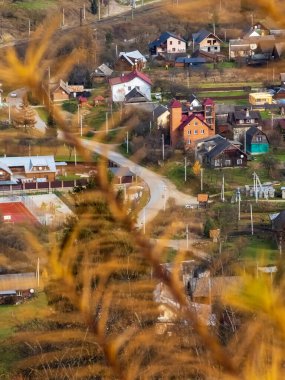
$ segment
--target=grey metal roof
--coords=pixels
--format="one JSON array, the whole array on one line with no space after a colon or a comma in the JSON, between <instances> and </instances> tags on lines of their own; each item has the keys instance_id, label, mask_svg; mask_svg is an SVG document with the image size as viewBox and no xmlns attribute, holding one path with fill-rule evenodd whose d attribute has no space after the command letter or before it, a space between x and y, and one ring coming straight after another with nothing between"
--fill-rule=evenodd
<instances>
[{"instance_id":1,"label":"grey metal roof","mask_svg":"<svg viewBox=\"0 0 285 380\"><path fill-rule=\"evenodd\" d=\"M143 93L138 90L137 88L133 88L130 92L125 95L125 101L128 102L144 102L148 100Z\"/></svg>"},{"instance_id":2,"label":"grey metal roof","mask_svg":"<svg viewBox=\"0 0 285 380\"><path fill-rule=\"evenodd\" d=\"M32 156L10 157L0 157L0 163L5 165L9 167L24 167L26 173L31 172L34 166L48 166L49 170L53 172L56 172L56 167L54 159L54 156L50 155L51 156Z\"/></svg>"},{"instance_id":3,"label":"grey metal roof","mask_svg":"<svg viewBox=\"0 0 285 380\"><path fill-rule=\"evenodd\" d=\"M278 231L282 231L285 227L285 210L282 210L278 215L272 222L272 226L273 230Z\"/></svg>"},{"instance_id":4,"label":"grey metal roof","mask_svg":"<svg viewBox=\"0 0 285 380\"><path fill-rule=\"evenodd\" d=\"M194 41L194 43L199 43L201 42L210 35L212 35L220 41L220 39L212 32L207 31L209 30L203 29L197 32L192 34L192 37Z\"/></svg>"},{"instance_id":5,"label":"grey metal roof","mask_svg":"<svg viewBox=\"0 0 285 380\"><path fill-rule=\"evenodd\" d=\"M231 145L232 145L229 141L225 140L221 140L221 142L217 142L219 143L209 152L205 155L210 159L211 159L217 156L221 153Z\"/></svg>"},{"instance_id":6,"label":"grey metal roof","mask_svg":"<svg viewBox=\"0 0 285 380\"><path fill-rule=\"evenodd\" d=\"M162 105L159 105L154 109L153 114L154 118L156 119L160 116L166 112L169 112L167 107L166 107Z\"/></svg>"},{"instance_id":7,"label":"grey metal roof","mask_svg":"<svg viewBox=\"0 0 285 380\"><path fill-rule=\"evenodd\" d=\"M172 37L184 42L186 42L183 38L170 32L165 32L161 34L159 38L155 40L148 45L150 49L151 48L159 46L167 41L168 38Z\"/></svg>"}]
</instances>

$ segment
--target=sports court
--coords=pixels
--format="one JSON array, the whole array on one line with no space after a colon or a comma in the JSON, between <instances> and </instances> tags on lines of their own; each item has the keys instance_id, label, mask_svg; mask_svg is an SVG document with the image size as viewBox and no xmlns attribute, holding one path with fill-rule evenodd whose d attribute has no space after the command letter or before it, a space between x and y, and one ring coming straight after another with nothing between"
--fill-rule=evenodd
<instances>
[{"instance_id":1,"label":"sports court","mask_svg":"<svg viewBox=\"0 0 285 380\"><path fill-rule=\"evenodd\" d=\"M22 223L35 224L39 223L38 221L28 209L26 208L22 202L8 202L6 203L0 203L0 220L7 223Z\"/></svg>"}]
</instances>

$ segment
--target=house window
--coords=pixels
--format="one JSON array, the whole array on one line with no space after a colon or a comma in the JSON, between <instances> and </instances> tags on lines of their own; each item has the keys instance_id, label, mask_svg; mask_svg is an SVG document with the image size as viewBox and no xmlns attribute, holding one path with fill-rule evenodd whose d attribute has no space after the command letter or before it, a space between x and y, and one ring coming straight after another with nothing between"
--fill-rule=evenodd
<instances>
[{"instance_id":1,"label":"house window","mask_svg":"<svg viewBox=\"0 0 285 380\"><path fill-rule=\"evenodd\" d=\"M131 91L132 87L131 89L131 86L128 86L128 91Z\"/></svg>"},{"instance_id":2,"label":"house window","mask_svg":"<svg viewBox=\"0 0 285 380\"><path fill-rule=\"evenodd\" d=\"M173 43L173 41L169 41L169 44L172 45Z\"/></svg>"},{"instance_id":3,"label":"house window","mask_svg":"<svg viewBox=\"0 0 285 380\"><path fill-rule=\"evenodd\" d=\"M215 50L218 50L218 47L214 47Z\"/></svg>"},{"instance_id":4,"label":"house window","mask_svg":"<svg viewBox=\"0 0 285 380\"><path fill-rule=\"evenodd\" d=\"M225 160L225 166L231 166L231 160Z\"/></svg>"},{"instance_id":5,"label":"house window","mask_svg":"<svg viewBox=\"0 0 285 380\"><path fill-rule=\"evenodd\" d=\"M216 167L220 166L220 160L218 159L217 158L214 162L214 166Z\"/></svg>"},{"instance_id":6,"label":"house window","mask_svg":"<svg viewBox=\"0 0 285 380\"><path fill-rule=\"evenodd\" d=\"M189 135L191 135L191 130L188 130L187 133Z\"/></svg>"},{"instance_id":7,"label":"house window","mask_svg":"<svg viewBox=\"0 0 285 380\"><path fill-rule=\"evenodd\" d=\"M194 130L194 135L197 135L198 134L198 130Z\"/></svg>"},{"instance_id":8,"label":"house window","mask_svg":"<svg viewBox=\"0 0 285 380\"><path fill-rule=\"evenodd\" d=\"M211 40L207 40L207 44L211 44L212 41Z\"/></svg>"},{"instance_id":9,"label":"house window","mask_svg":"<svg viewBox=\"0 0 285 380\"><path fill-rule=\"evenodd\" d=\"M256 141L258 142L262 142L262 136L256 136Z\"/></svg>"},{"instance_id":10,"label":"house window","mask_svg":"<svg viewBox=\"0 0 285 380\"><path fill-rule=\"evenodd\" d=\"M242 159L237 159L237 165L242 165Z\"/></svg>"},{"instance_id":11,"label":"house window","mask_svg":"<svg viewBox=\"0 0 285 380\"><path fill-rule=\"evenodd\" d=\"M181 43L181 41L178 41L178 45L182 44Z\"/></svg>"},{"instance_id":12,"label":"house window","mask_svg":"<svg viewBox=\"0 0 285 380\"><path fill-rule=\"evenodd\" d=\"M217 42L214 38L213 43L214 44Z\"/></svg>"},{"instance_id":13,"label":"house window","mask_svg":"<svg viewBox=\"0 0 285 380\"><path fill-rule=\"evenodd\" d=\"M203 128L200 132L202 134L206 133L205 132Z\"/></svg>"},{"instance_id":14,"label":"house window","mask_svg":"<svg viewBox=\"0 0 285 380\"><path fill-rule=\"evenodd\" d=\"M172 51L175 52L177 50L174 48L172 48Z\"/></svg>"},{"instance_id":15,"label":"house window","mask_svg":"<svg viewBox=\"0 0 285 380\"><path fill-rule=\"evenodd\" d=\"M197 126L198 124L197 120L196 122L195 120L194 125Z\"/></svg>"},{"instance_id":16,"label":"house window","mask_svg":"<svg viewBox=\"0 0 285 380\"><path fill-rule=\"evenodd\" d=\"M188 139L188 145L192 144L191 143L191 139Z\"/></svg>"}]
</instances>

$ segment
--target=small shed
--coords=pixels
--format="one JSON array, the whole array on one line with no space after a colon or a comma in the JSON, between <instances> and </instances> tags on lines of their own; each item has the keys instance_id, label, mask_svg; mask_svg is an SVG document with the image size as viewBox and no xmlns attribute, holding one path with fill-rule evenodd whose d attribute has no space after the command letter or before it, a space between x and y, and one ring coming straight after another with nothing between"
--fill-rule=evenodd
<instances>
[{"instance_id":1,"label":"small shed","mask_svg":"<svg viewBox=\"0 0 285 380\"><path fill-rule=\"evenodd\" d=\"M201 207L205 207L203 208L207 207L208 203L209 195L207 194L198 194L197 196L197 200L200 208Z\"/></svg>"}]
</instances>

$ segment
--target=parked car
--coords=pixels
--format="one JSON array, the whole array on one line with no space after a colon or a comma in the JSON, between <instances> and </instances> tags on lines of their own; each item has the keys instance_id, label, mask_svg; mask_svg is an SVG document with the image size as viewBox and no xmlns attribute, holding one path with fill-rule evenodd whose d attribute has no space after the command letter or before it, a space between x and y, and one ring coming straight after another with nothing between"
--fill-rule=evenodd
<instances>
[{"instance_id":1,"label":"parked car","mask_svg":"<svg viewBox=\"0 0 285 380\"><path fill-rule=\"evenodd\" d=\"M10 92L10 97L17 97L17 93L13 92L11 94Z\"/></svg>"},{"instance_id":2,"label":"parked car","mask_svg":"<svg viewBox=\"0 0 285 380\"><path fill-rule=\"evenodd\" d=\"M193 204L188 203L186 204L185 205L186 210L187 209L191 209L195 208L195 205Z\"/></svg>"}]
</instances>

